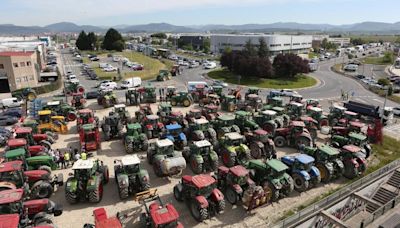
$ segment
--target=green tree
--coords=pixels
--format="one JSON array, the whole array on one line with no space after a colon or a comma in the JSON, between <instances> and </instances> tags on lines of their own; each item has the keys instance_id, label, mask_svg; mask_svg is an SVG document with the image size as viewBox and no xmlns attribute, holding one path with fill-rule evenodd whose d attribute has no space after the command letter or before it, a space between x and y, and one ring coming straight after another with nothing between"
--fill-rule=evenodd
<instances>
[{"instance_id":1,"label":"green tree","mask_svg":"<svg viewBox=\"0 0 400 228\"><path fill-rule=\"evenodd\" d=\"M254 56L258 53L257 52L255 48L254 43L253 45L250 39L245 43L245 45L243 50L244 54L245 54L249 56Z\"/></svg>"},{"instance_id":2,"label":"green tree","mask_svg":"<svg viewBox=\"0 0 400 228\"><path fill-rule=\"evenodd\" d=\"M297 55L292 53L288 54L278 54L274 59L273 64L272 64L276 74L277 75L284 78L292 78L301 73L308 73L310 69L308 65L308 61L303 59Z\"/></svg>"},{"instance_id":3,"label":"green tree","mask_svg":"<svg viewBox=\"0 0 400 228\"><path fill-rule=\"evenodd\" d=\"M97 38L97 37L94 32L90 32L87 37L90 47L91 50L94 50L96 48Z\"/></svg>"},{"instance_id":4,"label":"green tree","mask_svg":"<svg viewBox=\"0 0 400 228\"><path fill-rule=\"evenodd\" d=\"M167 39L167 35L164 33L160 33L162 32L158 33L151 34L151 38L152 37L163 39Z\"/></svg>"},{"instance_id":5,"label":"green tree","mask_svg":"<svg viewBox=\"0 0 400 228\"><path fill-rule=\"evenodd\" d=\"M260 37L259 41L258 52L258 56L262 58L270 56L269 55L269 49L265 40L263 37Z\"/></svg>"},{"instance_id":6,"label":"green tree","mask_svg":"<svg viewBox=\"0 0 400 228\"><path fill-rule=\"evenodd\" d=\"M193 48L192 44L189 43L184 45L183 44L182 49L191 51L195 49Z\"/></svg>"},{"instance_id":7,"label":"green tree","mask_svg":"<svg viewBox=\"0 0 400 228\"><path fill-rule=\"evenodd\" d=\"M204 38L203 41L203 52L205 53L209 53L210 51L211 46L210 39L211 38Z\"/></svg>"},{"instance_id":8,"label":"green tree","mask_svg":"<svg viewBox=\"0 0 400 228\"><path fill-rule=\"evenodd\" d=\"M125 44L121 34L116 30L112 28L110 28L107 32L105 36L102 44L102 48L106 50L111 50L122 51L124 48Z\"/></svg>"},{"instance_id":9,"label":"green tree","mask_svg":"<svg viewBox=\"0 0 400 228\"><path fill-rule=\"evenodd\" d=\"M365 43L365 41L361 38L351 38L350 42L352 43L350 44L357 45L361 45Z\"/></svg>"},{"instance_id":10,"label":"green tree","mask_svg":"<svg viewBox=\"0 0 400 228\"><path fill-rule=\"evenodd\" d=\"M77 46L79 50L91 50L90 44L89 41L88 36L85 31L81 31L81 32L78 37L76 41L76 46Z\"/></svg>"},{"instance_id":11,"label":"green tree","mask_svg":"<svg viewBox=\"0 0 400 228\"><path fill-rule=\"evenodd\" d=\"M388 79L384 78L380 78L378 81L378 84L383 86L387 86L390 85L390 81Z\"/></svg>"},{"instance_id":12,"label":"green tree","mask_svg":"<svg viewBox=\"0 0 400 228\"><path fill-rule=\"evenodd\" d=\"M337 45L333 43L328 41L327 38L325 38L322 40L321 47L324 48L325 50L329 50L336 49L337 47Z\"/></svg>"}]
</instances>

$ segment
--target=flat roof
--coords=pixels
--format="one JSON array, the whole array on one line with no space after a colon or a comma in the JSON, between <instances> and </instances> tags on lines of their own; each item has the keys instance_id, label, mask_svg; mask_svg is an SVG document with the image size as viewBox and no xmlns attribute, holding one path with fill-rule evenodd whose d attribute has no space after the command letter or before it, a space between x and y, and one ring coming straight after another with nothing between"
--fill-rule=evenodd
<instances>
[{"instance_id":1,"label":"flat roof","mask_svg":"<svg viewBox=\"0 0 400 228\"><path fill-rule=\"evenodd\" d=\"M140 164L140 160L137 154L132 154L134 155L127 155L123 157L122 156L121 162L123 166L131 165Z\"/></svg>"},{"instance_id":2,"label":"flat roof","mask_svg":"<svg viewBox=\"0 0 400 228\"><path fill-rule=\"evenodd\" d=\"M242 139L243 137L242 135L236 132L229 132L231 133L226 133L225 136L231 140L233 140Z\"/></svg>"},{"instance_id":3,"label":"flat roof","mask_svg":"<svg viewBox=\"0 0 400 228\"><path fill-rule=\"evenodd\" d=\"M24 56L28 57L34 54L34 52L32 51L25 51L27 52L20 51L12 52L14 51L10 51L6 52L0 52L0 56L4 56L8 57L13 56Z\"/></svg>"},{"instance_id":4,"label":"flat roof","mask_svg":"<svg viewBox=\"0 0 400 228\"><path fill-rule=\"evenodd\" d=\"M209 141L205 140L200 140L202 141L194 141L193 144L198 147L206 147L211 146L211 143Z\"/></svg>"},{"instance_id":5,"label":"flat roof","mask_svg":"<svg viewBox=\"0 0 400 228\"><path fill-rule=\"evenodd\" d=\"M74 164L72 168L73 170L84 169L91 169L93 166L93 161L91 160L85 160L79 159L81 160L77 160Z\"/></svg>"},{"instance_id":6,"label":"flat roof","mask_svg":"<svg viewBox=\"0 0 400 228\"><path fill-rule=\"evenodd\" d=\"M158 147L162 147L173 146L174 145L172 141L168 139L163 139L161 140L157 140L157 145Z\"/></svg>"}]
</instances>

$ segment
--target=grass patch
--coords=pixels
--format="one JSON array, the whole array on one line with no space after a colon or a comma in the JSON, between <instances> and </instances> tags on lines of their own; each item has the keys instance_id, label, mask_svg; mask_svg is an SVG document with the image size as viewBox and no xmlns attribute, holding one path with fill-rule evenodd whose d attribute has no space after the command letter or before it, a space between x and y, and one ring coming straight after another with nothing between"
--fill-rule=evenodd
<instances>
[{"instance_id":1,"label":"grass patch","mask_svg":"<svg viewBox=\"0 0 400 228\"><path fill-rule=\"evenodd\" d=\"M377 94L382 97L385 97L386 95L386 91L376 88L370 88L371 91ZM400 96L392 95L390 96L387 97L387 98L392 101L400 104Z\"/></svg>"},{"instance_id":2,"label":"grass patch","mask_svg":"<svg viewBox=\"0 0 400 228\"><path fill-rule=\"evenodd\" d=\"M308 58L311 59L315 58L314 57L318 58L319 56L317 53L313 52L309 52L308 54Z\"/></svg>"},{"instance_id":3,"label":"grass patch","mask_svg":"<svg viewBox=\"0 0 400 228\"><path fill-rule=\"evenodd\" d=\"M385 61L384 62L384 57L367 57L365 58L361 61L365 64L382 65L389 65L392 63L389 63Z\"/></svg>"},{"instance_id":4,"label":"grass patch","mask_svg":"<svg viewBox=\"0 0 400 228\"><path fill-rule=\"evenodd\" d=\"M242 77L240 81L240 85L253 86L262 88L285 89L283 88L292 89L301 88L313 86L317 83L317 80L311 77L304 75L300 75L293 79L263 79L248 77ZM237 75L225 69L218 69L208 73L208 76L214 79L223 81L234 84L238 84Z\"/></svg>"},{"instance_id":5,"label":"grass patch","mask_svg":"<svg viewBox=\"0 0 400 228\"><path fill-rule=\"evenodd\" d=\"M143 79L143 80L155 78L158 74L160 69L170 69L168 66L157 59L151 58L140 53L136 52L119 52L121 53L116 53L114 54L121 55L127 58L132 62L137 62L144 65L144 70L140 71L123 72L123 76L124 78L135 77L139 77Z\"/></svg>"}]
</instances>

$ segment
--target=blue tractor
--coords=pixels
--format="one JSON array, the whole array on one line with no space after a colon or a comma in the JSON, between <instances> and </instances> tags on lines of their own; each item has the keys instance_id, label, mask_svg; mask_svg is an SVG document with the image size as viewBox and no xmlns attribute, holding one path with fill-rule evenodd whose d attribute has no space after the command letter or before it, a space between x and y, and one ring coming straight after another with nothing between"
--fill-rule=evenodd
<instances>
[{"instance_id":1,"label":"blue tractor","mask_svg":"<svg viewBox=\"0 0 400 228\"><path fill-rule=\"evenodd\" d=\"M309 155L303 154L295 156L285 156L281 158L281 161L289 167L288 172L292 177L294 181L294 186L296 191L301 192L306 191L309 187L314 187L321 182L321 176L319 170L314 165L315 159Z\"/></svg>"},{"instance_id":2,"label":"blue tractor","mask_svg":"<svg viewBox=\"0 0 400 228\"><path fill-rule=\"evenodd\" d=\"M187 140L186 136L183 132L182 126L179 124L169 124L171 125L166 125L166 132L163 138L166 138L172 141L176 150L183 150L184 147L187 146Z\"/></svg>"}]
</instances>

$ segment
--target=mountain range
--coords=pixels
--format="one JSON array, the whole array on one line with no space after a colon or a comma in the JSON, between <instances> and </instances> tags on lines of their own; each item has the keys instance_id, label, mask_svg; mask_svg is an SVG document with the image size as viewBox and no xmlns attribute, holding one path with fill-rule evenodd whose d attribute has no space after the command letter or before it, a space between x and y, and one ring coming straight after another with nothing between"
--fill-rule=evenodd
<instances>
[{"instance_id":1,"label":"mountain range","mask_svg":"<svg viewBox=\"0 0 400 228\"><path fill-rule=\"evenodd\" d=\"M276 22L278 23L264 24L254 24L232 25L215 24L203 25L199 25L179 26L166 23L153 23L138 25L117 25L113 27L121 32L172 32L176 33L207 32L279 32L288 32L329 32L359 33L394 34L400 34L400 22L393 23L375 22L366 22L343 25L319 24L310 24L290 22ZM51 33L77 33L83 30L90 33L90 31L102 33L106 31L110 26L107 26L78 25L70 22L61 22L41 27L39 26L21 26L10 24L0 24L0 35L21 35Z\"/></svg>"}]
</instances>

